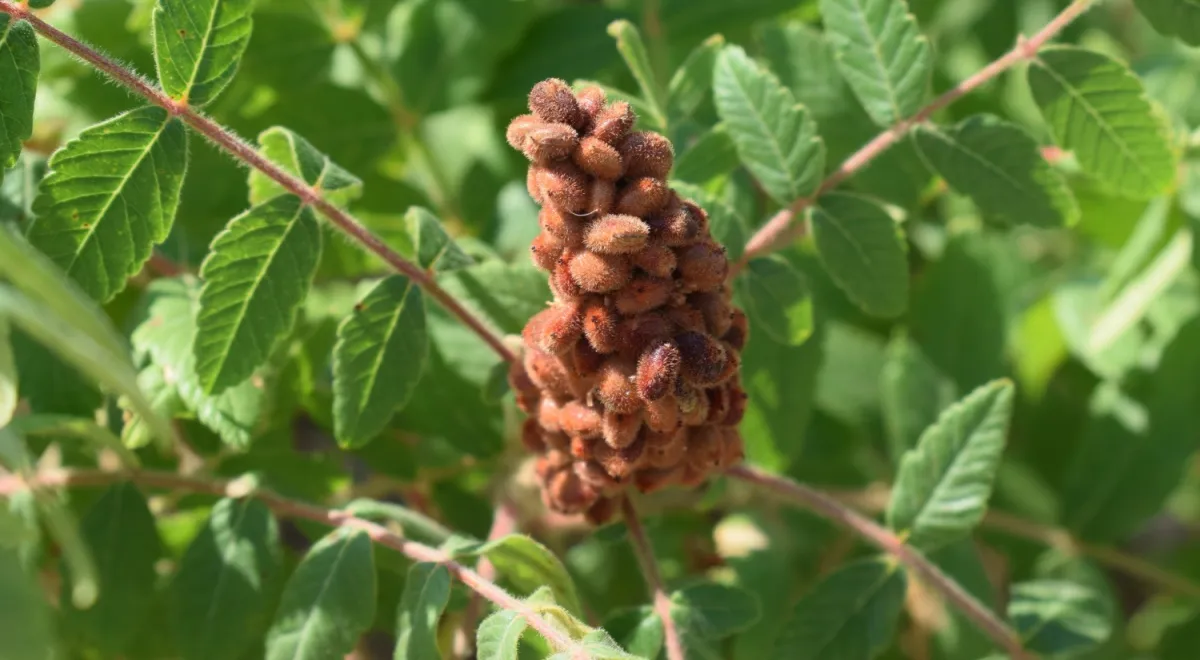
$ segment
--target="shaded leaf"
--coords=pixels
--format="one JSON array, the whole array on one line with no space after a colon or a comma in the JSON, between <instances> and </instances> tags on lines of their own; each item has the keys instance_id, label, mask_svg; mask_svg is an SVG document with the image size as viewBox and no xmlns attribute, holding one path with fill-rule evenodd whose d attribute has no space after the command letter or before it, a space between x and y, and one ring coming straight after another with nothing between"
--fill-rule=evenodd
<instances>
[{"instance_id":1,"label":"shaded leaf","mask_svg":"<svg viewBox=\"0 0 1200 660\"><path fill-rule=\"evenodd\" d=\"M0 14L0 90L5 90L0 96L0 179L3 179L3 171L15 165L21 152L23 141L31 137L33 129L33 118L37 79L40 69L40 56L35 31L29 23L16 20L8 14Z\"/></svg>"},{"instance_id":2,"label":"shaded leaf","mask_svg":"<svg viewBox=\"0 0 1200 660\"><path fill-rule=\"evenodd\" d=\"M758 599L752 592L740 587L709 582L700 582L671 593L671 615L682 629L681 634L704 640L722 640L752 625L762 615Z\"/></svg>"},{"instance_id":3,"label":"shaded leaf","mask_svg":"<svg viewBox=\"0 0 1200 660\"><path fill-rule=\"evenodd\" d=\"M165 240L173 223L188 157L187 134L181 122L159 107L143 107L90 127L52 156L33 208L36 218L28 232L29 240L63 270L89 295L105 303L117 294L150 257L152 246Z\"/></svg>"},{"instance_id":4,"label":"shaded leaf","mask_svg":"<svg viewBox=\"0 0 1200 660\"><path fill-rule=\"evenodd\" d=\"M974 200L985 219L1005 226L1027 224L1042 227L1060 227L1074 224L1079 218L1079 209L1063 177L1042 156L1036 142L1021 128L990 116L978 115L969 118L953 127L941 129L927 125L918 126L914 134L915 143L930 166L954 188Z\"/></svg>"},{"instance_id":5,"label":"shaded leaf","mask_svg":"<svg viewBox=\"0 0 1200 660\"><path fill-rule=\"evenodd\" d=\"M413 207L405 213L405 223L408 234L414 246L415 260L420 267L430 272L446 272L473 265L475 261L465 253L447 232L438 218L425 208Z\"/></svg>"},{"instance_id":6,"label":"shaded leaf","mask_svg":"<svg viewBox=\"0 0 1200 660\"><path fill-rule=\"evenodd\" d=\"M131 483L118 483L108 488L81 519L80 531L94 557L99 584L99 597L89 609L78 609L67 594L70 580L64 581L64 628L70 636L94 647L109 657L122 654L140 631L154 602L156 577L154 565L160 555L160 545L153 516L143 495Z\"/></svg>"},{"instance_id":7,"label":"shaded leaf","mask_svg":"<svg viewBox=\"0 0 1200 660\"><path fill-rule=\"evenodd\" d=\"M512 610L499 610L490 615L481 622L476 633L476 655L479 660L517 660L519 641L527 626L527 621Z\"/></svg>"},{"instance_id":8,"label":"shaded leaf","mask_svg":"<svg viewBox=\"0 0 1200 660\"><path fill-rule=\"evenodd\" d=\"M713 80L713 71L717 56L723 48L725 41L723 35L715 34L705 40L691 52L671 77L667 92L669 116L673 122L688 118L697 111L707 98L712 88Z\"/></svg>"},{"instance_id":9,"label":"shaded leaf","mask_svg":"<svg viewBox=\"0 0 1200 660\"><path fill-rule=\"evenodd\" d=\"M1106 55L1076 47L1056 46L1041 51L1029 68L1028 77L1033 97L1059 146L1074 152L1084 170L1104 182L1113 193L1136 198L1147 198L1159 193L1171 182L1175 173L1175 159L1168 140L1169 130L1164 117L1147 100L1141 81L1124 65Z\"/></svg>"},{"instance_id":10,"label":"shaded leaf","mask_svg":"<svg viewBox=\"0 0 1200 660\"><path fill-rule=\"evenodd\" d=\"M157 68L163 90L174 99L183 101L194 107L202 107L211 102L234 77L251 36L253 0L158 0L155 7L153 27Z\"/></svg>"},{"instance_id":11,"label":"shaded leaf","mask_svg":"<svg viewBox=\"0 0 1200 660\"><path fill-rule=\"evenodd\" d=\"M8 660L46 660L58 656L55 652L55 637L52 622L52 612L34 575L27 573L14 550L0 546L0 656Z\"/></svg>"},{"instance_id":12,"label":"shaded leaf","mask_svg":"<svg viewBox=\"0 0 1200 660\"><path fill-rule=\"evenodd\" d=\"M224 231L215 238L200 273L204 281L197 314L194 350L199 384L207 395L220 392L247 379L266 362L278 345L290 332L308 292L320 258L321 246L320 227L311 210L296 196L282 195L249 210L232 220Z\"/></svg>"},{"instance_id":13,"label":"shaded leaf","mask_svg":"<svg viewBox=\"0 0 1200 660\"><path fill-rule=\"evenodd\" d=\"M1173 36L1192 46L1200 45L1200 3L1195 0L1134 0L1136 6L1157 31L1168 36Z\"/></svg>"},{"instance_id":14,"label":"shaded leaf","mask_svg":"<svg viewBox=\"0 0 1200 660\"><path fill-rule=\"evenodd\" d=\"M813 330L812 300L807 284L801 274L788 262L777 255L750 260L744 274L734 282L748 314L756 321L756 326L775 341L787 345L796 346L805 342Z\"/></svg>"},{"instance_id":15,"label":"shaded leaf","mask_svg":"<svg viewBox=\"0 0 1200 660\"><path fill-rule=\"evenodd\" d=\"M1025 647L1036 653L1057 655L1075 653L1094 648L1105 641L1111 633L1111 611L1103 596L1087 586L1071 581L1046 579L1013 584L1008 609L1008 615L1022 638Z\"/></svg>"},{"instance_id":16,"label":"shaded leaf","mask_svg":"<svg viewBox=\"0 0 1200 660\"><path fill-rule=\"evenodd\" d=\"M654 115L653 119L660 125L665 126L667 121L666 106L663 89L656 78L645 43L638 28L630 21L621 19L608 25L608 34L616 40L618 49L638 84L644 98L648 103Z\"/></svg>"},{"instance_id":17,"label":"shaded leaf","mask_svg":"<svg viewBox=\"0 0 1200 660\"><path fill-rule=\"evenodd\" d=\"M640 606L617 611L609 614L604 622L603 629L611 634L621 645L631 653L644 658L657 658L663 647L665 634L662 620L651 606Z\"/></svg>"},{"instance_id":18,"label":"shaded leaf","mask_svg":"<svg viewBox=\"0 0 1200 660\"><path fill-rule=\"evenodd\" d=\"M270 604L270 584L282 568L279 534L276 522L268 508L258 500L224 498L215 505L205 526L190 544L181 561L173 586L175 629L181 656L186 659L237 658L252 645L268 615L267 608Z\"/></svg>"},{"instance_id":19,"label":"shaded leaf","mask_svg":"<svg viewBox=\"0 0 1200 660\"><path fill-rule=\"evenodd\" d=\"M893 460L898 465L904 453L915 447L923 431L936 422L939 414L955 401L954 386L929 360L921 349L906 335L901 333L894 336L888 346L887 359L880 379L882 415Z\"/></svg>"},{"instance_id":20,"label":"shaded leaf","mask_svg":"<svg viewBox=\"0 0 1200 660\"><path fill-rule=\"evenodd\" d=\"M335 530L312 547L296 569L285 587L277 613L266 639L266 660L323 660L343 657L353 649L359 637L373 623L376 601L376 578L372 542L364 531Z\"/></svg>"},{"instance_id":21,"label":"shaded leaf","mask_svg":"<svg viewBox=\"0 0 1200 660\"><path fill-rule=\"evenodd\" d=\"M0 316L0 427L7 426L11 420L18 404L18 375L16 361L14 356L10 339L9 322Z\"/></svg>"},{"instance_id":22,"label":"shaded leaf","mask_svg":"<svg viewBox=\"0 0 1200 660\"><path fill-rule=\"evenodd\" d=\"M837 56L836 61L846 80L873 120L881 126L891 125L916 113L923 103L934 62L932 47L921 31L904 0L821 0L820 7L827 37Z\"/></svg>"},{"instance_id":23,"label":"shaded leaf","mask_svg":"<svg viewBox=\"0 0 1200 660\"><path fill-rule=\"evenodd\" d=\"M408 571L399 607L396 634L395 660L432 660L441 657L437 642L437 624L449 601L451 583L449 573L443 565L425 562L413 564Z\"/></svg>"},{"instance_id":24,"label":"shaded leaf","mask_svg":"<svg viewBox=\"0 0 1200 660\"><path fill-rule=\"evenodd\" d=\"M780 84L777 78L752 60L740 47L728 46L719 55L715 64L713 90L717 110L736 146L742 161L774 201L784 206L812 193L823 175L825 148L817 133L817 128L806 108L797 104L791 92Z\"/></svg>"},{"instance_id":25,"label":"shaded leaf","mask_svg":"<svg viewBox=\"0 0 1200 660\"><path fill-rule=\"evenodd\" d=\"M334 350L334 430L339 443L347 447L361 446L375 437L412 395L425 368L429 347L421 291L407 278L397 274L383 280L365 296L352 313L338 328L338 340Z\"/></svg>"},{"instance_id":26,"label":"shaded leaf","mask_svg":"<svg viewBox=\"0 0 1200 660\"><path fill-rule=\"evenodd\" d=\"M363 192L363 184L361 180L335 163L304 138L291 130L275 125L259 134L258 139L262 154L287 172L297 176L310 186L316 189L329 201L335 204L344 205L360 197ZM257 169L250 172L250 200L252 204L259 205L287 191L280 185Z\"/></svg>"},{"instance_id":27,"label":"shaded leaf","mask_svg":"<svg viewBox=\"0 0 1200 660\"><path fill-rule=\"evenodd\" d=\"M927 549L947 544L966 535L983 519L1004 448L1013 404L1013 384L1008 381L995 381L976 390L942 413L935 424L923 433L916 447L905 454L901 461L887 514L888 525L902 534L907 534L910 544Z\"/></svg>"},{"instance_id":28,"label":"shaded leaf","mask_svg":"<svg viewBox=\"0 0 1200 660\"><path fill-rule=\"evenodd\" d=\"M555 554L532 538L524 535L514 534L472 548L461 550L460 553L487 557L499 572L519 589L531 592L544 585L550 587L557 602L576 614L583 612L574 582L565 567Z\"/></svg>"},{"instance_id":29,"label":"shaded leaf","mask_svg":"<svg viewBox=\"0 0 1200 660\"><path fill-rule=\"evenodd\" d=\"M725 176L734 171L740 163L737 148L724 124L719 123L702 134L685 150L677 158L671 176L676 181L697 184L704 184L718 177Z\"/></svg>"},{"instance_id":30,"label":"shaded leaf","mask_svg":"<svg viewBox=\"0 0 1200 660\"><path fill-rule=\"evenodd\" d=\"M907 246L901 229L882 207L867 198L849 194L835 193L822 196L812 215L812 230L819 254L834 281L864 310L876 316L891 317L900 315L907 308L909 289Z\"/></svg>"},{"instance_id":31,"label":"shaded leaf","mask_svg":"<svg viewBox=\"0 0 1200 660\"><path fill-rule=\"evenodd\" d=\"M773 657L803 660L863 659L877 657L890 642L904 602L906 587L905 574L898 568L877 558L850 563L821 580L795 605L791 619L777 643Z\"/></svg>"}]
</instances>

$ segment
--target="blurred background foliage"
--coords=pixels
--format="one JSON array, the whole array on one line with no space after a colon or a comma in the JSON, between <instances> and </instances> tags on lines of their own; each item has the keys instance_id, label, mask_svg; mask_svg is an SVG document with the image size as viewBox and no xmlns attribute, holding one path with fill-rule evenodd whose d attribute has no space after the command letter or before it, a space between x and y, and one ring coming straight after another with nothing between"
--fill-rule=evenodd
<instances>
[{"instance_id":1,"label":"blurred background foliage","mask_svg":"<svg viewBox=\"0 0 1200 660\"><path fill-rule=\"evenodd\" d=\"M1019 386L1014 424L992 506L1031 525L1064 529L1084 542L1113 547L1200 583L1200 474L1195 463L1200 386L1200 299L1192 234L1200 215L1200 50L1155 33L1130 0L1109 0L1068 28L1061 38L1126 60L1172 123L1183 160L1176 186L1153 200L1126 200L1081 175L1068 176L1082 213L1073 229L986 228L972 205L930 174L910 142L901 142L843 186L876 196L905 218L914 290L906 317L886 322L865 315L830 281L808 241L786 251L814 291L815 331L802 347L752 341L745 354L745 378L753 405L743 426L751 462L867 500L894 476L899 452L913 443L911 415L936 410L990 379L1010 375ZM527 90L543 77L598 81L615 92L638 89L606 28L618 18L639 24L659 78L664 80L715 34L767 64L814 114L828 149L830 170L879 131L840 77L821 37L815 0L260 0L251 41L236 80L208 112L248 138L277 123L293 129L366 183L353 212L403 250L405 210L416 204L433 210L470 253L501 258L443 276L444 285L511 334L549 298L544 281L523 255L538 226L524 181L527 163L504 143L504 126L524 109ZM357 297L358 282L383 272L382 265L330 235L313 292L292 340L245 417L232 423L256 439L248 454L227 450L207 424L187 422L185 429L200 459L224 476L258 470L281 492L328 503L363 494L417 503L460 531L485 537L492 522L493 491L518 465L506 443L516 419L494 394L496 357L441 310L431 308L428 376L383 441L346 453L330 441L329 353L334 329ZM727 514L729 502L746 496L737 485L716 482L693 507L652 517L649 527L669 580L712 569L759 593L765 617L733 643L732 658L763 658L791 602L829 568L864 552L845 534L796 511L757 505L753 514ZM939 551L932 558L988 604L1003 598L1002 584L1062 577L1096 586L1114 633L1082 658L1194 658L1200 645L1197 593L1180 599L1087 559L1069 556L986 524L976 538ZM45 46L35 134L0 195L0 218L22 222L47 154L82 129L138 103L56 48ZM1034 33L1067 4L1066 0L909 0L938 55L933 90L941 93L1012 47L1014 35ZM778 209L753 186L706 95L692 111L674 107L662 127L677 146L677 180L697 186L753 229ZM194 271L216 233L246 206L246 172L196 139L178 218L161 254ZM618 529L589 534L550 529L546 520L521 521L562 551L588 603L600 613L644 603L644 586ZM153 71L150 37L151 0L59 0L43 18L145 72ZM914 587L891 658L979 658L990 648L978 632ZM15 341L22 374L22 391L38 412L91 415L100 394L19 334ZM938 118L944 125L983 111L1011 119L1051 143L1018 69L954 104ZM183 499L158 523L169 554L177 558L208 511ZM380 554L379 630L390 630L403 574L401 560ZM147 312L142 287L130 287L107 306L119 326L132 330ZM160 657L150 630L130 657ZM457 585L449 611L461 611L465 598ZM86 492L71 505L86 508Z\"/></svg>"}]
</instances>

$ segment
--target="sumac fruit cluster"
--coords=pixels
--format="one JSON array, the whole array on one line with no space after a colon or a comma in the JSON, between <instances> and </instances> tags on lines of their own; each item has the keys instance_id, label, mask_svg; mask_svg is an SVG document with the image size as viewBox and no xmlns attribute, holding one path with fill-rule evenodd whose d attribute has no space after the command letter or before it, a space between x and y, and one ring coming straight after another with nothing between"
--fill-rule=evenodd
<instances>
[{"instance_id":1,"label":"sumac fruit cluster","mask_svg":"<svg viewBox=\"0 0 1200 660\"><path fill-rule=\"evenodd\" d=\"M583 513L597 524L609 518L622 491L629 485L647 493L671 485L693 486L743 458L743 442L737 431L748 399L739 382L740 353L748 337L747 317L732 305L728 279L730 268L725 249L711 238L706 211L691 200L683 199L665 183L673 162L673 146L661 134L633 130L636 117L627 102L608 102L600 89L590 86L576 94L560 79L539 82L528 97L531 114L516 117L507 128L507 142L529 158L528 191L540 206L540 232L530 248L533 262L548 273L555 300L529 321L523 331L524 355L509 375L520 406L529 416L522 431L525 447L538 454L537 469L546 506L566 514Z\"/></svg>"}]
</instances>

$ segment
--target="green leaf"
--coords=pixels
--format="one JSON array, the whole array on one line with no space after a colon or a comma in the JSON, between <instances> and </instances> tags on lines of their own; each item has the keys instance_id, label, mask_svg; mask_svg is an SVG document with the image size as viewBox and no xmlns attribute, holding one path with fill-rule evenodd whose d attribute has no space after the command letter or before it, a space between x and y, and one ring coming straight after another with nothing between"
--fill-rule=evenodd
<instances>
[{"instance_id":1,"label":"green leaf","mask_svg":"<svg viewBox=\"0 0 1200 660\"><path fill-rule=\"evenodd\" d=\"M528 624L525 619L512 610L499 610L490 615L481 622L476 632L476 655L479 660L517 660L520 639Z\"/></svg>"},{"instance_id":2,"label":"green leaf","mask_svg":"<svg viewBox=\"0 0 1200 660\"><path fill-rule=\"evenodd\" d=\"M1057 143L1064 148L1073 151L1084 171L1102 181L1112 193L1135 198L1149 198L1163 191L1174 180L1175 158L1169 142L1169 128L1163 115L1147 99L1141 81L1124 65L1106 55L1076 47L1057 46L1042 50L1029 68L1028 77L1032 94Z\"/></svg>"},{"instance_id":3,"label":"green leaf","mask_svg":"<svg viewBox=\"0 0 1200 660\"><path fill-rule=\"evenodd\" d=\"M122 654L140 631L154 603L156 575L155 564L160 554L160 545L153 516L143 495L131 483L118 483L108 488L91 507L81 521L81 532L94 557L99 581L99 598L89 609L79 609L71 603L67 588L70 581L64 581L64 625L71 637L85 642L110 657Z\"/></svg>"},{"instance_id":4,"label":"green leaf","mask_svg":"<svg viewBox=\"0 0 1200 660\"><path fill-rule=\"evenodd\" d=\"M373 623L376 603L376 578L372 541L364 531L336 530L315 544L298 566L285 587L275 619L266 639L266 660L323 660L342 657L351 652L359 638Z\"/></svg>"},{"instance_id":5,"label":"green leaf","mask_svg":"<svg viewBox=\"0 0 1200 660\"><path fill-rule=\"evenodd\" d=\"M258 500L224 498L215 505L205 526L191 543L182 558L173 586L175 629L181 656L186 659L230 658L239 657L252 645L268 613L271 583L282 569L279 533L276 522L268 508Z\"/></svg>"},{"instance_id":6,"label":"green leaf","mask_svg":"<svg viewBox=\"0 0 1200 660\"><path fill-rule=\"evenodd\" d=\"M52 612L34 575L27 573L14 550L0 546L0 656L8 660L48 660L56 656Z\"/></svg>"},{"instance_id":7,"label":"green leaf","mask_svg":"<svg viewBox=\"0 0 1200 660\"><path fill-rule=\"evenodd\" d=\"M632 654L645 658L657 658L663 647L665 634L662 620L650 605L623 609L610 613L604 621L603 629L611 634L625 648Z\"/></svg>"},{"instance_id":8,"label":"green leaf","mask_svg":"<svg viewBox=\"0 0 1200 660\"><path fill-rule=\"evenodd\" d=\"M867 198L846 193L833 193L822 196L812 214L812 229L819 254L834 281L847 293L850 298L870 314L881 317L896 317L907 309L909 290L907 247L902 230L881 206Z\"/></svg>"},{"instance_id":9,"label":"green leaf","mask_svg":"<svg viewBox=\"0 0 1200 660\"><path fill-rule=\"evenodd\" d=\"M906 451L915 447L923 431L936 422L940 412L952 404L956 398L954 384L933 365L921 349L906 334L897 333L888 345L887 358L880 380L881 394L881 410L893 461L898 465Z\"/></svg>"},{"instance_id":10,"label":"green leaf","mask_svg":"<svg viewBox=\"0 0 1200 660\"><path fill-rule=\"evenodd\" d=\"M395 503L364 499L355 499L345 506L344 510L354 516L399 524L406 537L436 545L440 545L452 536L453 532L435 520Z\"/></svg>"},{"instance_id":11,"label":"green leaf","mask_svg":"<svg viewBox=\"0 0 1200 660\"><path fill-rule=\"evenodd\" d=\"M206 394L201 387L195 369L194 345L199 292L194 279L189 278L156 280L147 290L147 300L141 322L131 337L138 357L149 356L152 368L160 372L155 376L143 376L149 381L156 381L175 388L186 406L204 425L216 432L227 445L236 449L245 449L250 445L267 401L263 371L215 396ZM171 409L169 392L160 392L160 407Z\"/></svg>"},{"instance_id":12,"label":"green leaf","mask_svg":"<svg viewBox=\"0 0 1200 660\"><path fill-rule=\"evenodd\" d=\"M644 98L648 103L654 115L653 119L660 125L665 126L667 121L666 101L663 88L656 78L647 48L637 27L630 21L622 19L613 22L607 27L608 34L616 40L618 51L622 56L638 84Z\"/></svg>"},{"instance_id":13,"label":"green leaf","mask_svg":"<svg viewBox=\"0 0 1200 660\"><path fill-rule=\"evenodd\" d=\"M702 105L710 93L713 83L713 71L717 57L725 43L724 37L718 33L706 39L690 53L673 75L669 83L667 93L669 115L673 123L691 117Z\"/></svg>"},{"instance_id":14,"label":"green leaf","mask_svg":"<svg viewBox=\"0 0 1200 660\"><path fill-rule=\"evenodd\" d=\"M315 189L327 200L338 205L345 205L363 195L363 184L361 180L334 162L305 139L287 128L276 126L259 133L258 139L262 154L285 171L298 177ZM283 187L255 168L249 176L251 204L258 205L287 192Z\"/></svg>"},{"instance_id":15,"label":"green leaf","mask_svg":"<svg viewBox=\"0 0 1200 660\"><path fill-rule=\"evenodd\" d=\"M817 126L804 106L797 104L791 92L781 84L775 76L753 61L739 46L728 46L717 57L714 74L714 96L718 113L732 137L742 161L773 200L782 205L787 205L815 191L824 171L825 148L817 133Z\"/></svg>"},{"instance_id":16,"label":"green leaf","mask_svg":"<svg viewBox=\"0 0 1200 660\"><path fill-rule=\"evenodd\" d=\"M311 210L296 196L282 195L249 210L232 220L224 231L215 238L200 273L204 281L197 318L194 350L199 383L207 395L220 392L247 379L266 362L281 341L291 332L299 310L307 295L319 262L321 250L320 227Z\"/></svg>"},{"instance_id":17,"label":"green leaf","mask_svg":"<svg viewBox=\"0 0 1200 660\"><path fill-rule=\"evenodd\" d=\"M734 282L748 314L754 318L756 329L760 328L768 337L781 344L797 346L805 342L813 331L812 297L805 279L790 263L777 255L751 260L747 265L746 272Z\"/></svg>"},{"instance_id":18,"label":"green leaf","mask_svg":"<svg viewBox=\"0 0 1200 660\"><path fill-rule=\"evenodd\" d=\"M21 153L23 141L31 137L33 129L33 118L37 79L40 69L40 56L35 31L29 23L16 20L8 14L0 14L0 90L4 90L0 97L0 179L3 179L3 171L13 166Z\"/></svg>"},{"instance_id":19,"label":"green leaf","mask_svg":"<svg viewBox=\"0 0 1200 660\"><path fill-rule=\"evenodd\" d=\"M758 599L753 593L740 587L709 582L702 582L685 587L671 594L671 617L679 623L683 635L703 640L714 641L724 639L750 626L760 618L761 611Z\"/></svg>"},{"instance_id":20,"label":"green leaf","mask_svg":"<svg viewBox=\"0 0 1200 660\"><path fill-rule=\"evenodd\" d=\"M1162 34L1175 37L1192 46L1200 46L1200 3L1195 0L1134 0L1137 7L1155 29Z\"/></svg>"},{"instance_id":21,"label":"green leaf","mask_svg":"<svg viewBox=\"0 0 1200 660\"><path fill-rule=\"evenodd\" d=\"M486 556L500 574L506 578L518 589L531 592L542 586L549 586L558 602L575 614L582 614L583 611L574 582L565 567L555 554L532 538L524 535L514 534L462 551L470 555Z\"/></svg>"},{"instance_id":22,"label":"green leaf","mask_svg":"<svg viewBox=\"0 0 1200 660\"><path fill-rule=\"evenodd\" d=\"M836 61L844 77L872 119L881 126L889 126L913 115L920 109L927 91L934 62L933 50L927 38L922 35L914 17L909 12L907 3L902 0L821 0L820 7L827 37L836 55Z\"/></svg>"},{"instance_id":23,"label":"green leaf","mask_svg":"<svg viewBox=\"0 0 1200 660\"><path fill-rule=\"evenodd\" d=\"M1004 447L1013 405L1013 384L1002 380L980 387L941 414L936 424L923 433L915 449L907 452L901 462L887 515L888 523L892 528L907 535L911 544L928 549L955 541L969 533L983 518Z\"/></svg>"},{"instance_id":24,"label":"green leaf","mask_svg":"<svg viewBox=\"0 0 1200 660\"><path fill-rule=\"evenodd\" d=\"M430 272L446 272L473 265L475 261L465 253L447 232L438 218L424 207L412 207L405 213L405 221L408 234L414 246L415 260L420 267Z\"/></svg>"},{"instance_id":25,"label":"green leaf","mask_svg":"<svg viewBox=\"0 0 1200 660\"><path fill-rule=\"evenodd\" d=\"M1100 593L1084 585L1069 581L1046 579L1013 584L1007 612L1028 650L1037 653L1057 656L1077 653L1097 647L1107 639L1112 632L1111 616L1108 604Z\"/></svg>"},{"instance_id":26,"label":"green leaf","mask_svg":"<svg viewBox=\"0 0 1200 660\"><path fill-rule=\"evenodd\" d=\"M194 107L202 107L209 104L234 77L251 36L253 0L157 0L153 18L154 48L159 78L164 91L174 99L183 101Z\"/></svg>"},{"instance_id":27,"label":"green leaf","mask_svg":"<svg viewBox=\"0 0 1200 660\"><path fill-rule=\"evenodd\" d=\"M740 163L737 147L724 124L719 123L699 136L676 160L671 176L677 182L688 182L694 184L704 184L718 177L727 176L737 168Z\"/></svg>"},{"instance_id":28,"label":"green leaf","mask_svg":"<svg viewBox=\"0 0 1200 660\"><path fill-rule=\"evenodd\" d=\"M385 279L370 291L338 329L338 340L334 350L334 430L339 443L346 447L362 446L379 434L392 417L411 397L424 370L429 349L421 291L406 277L394 275Z\"/></svg>"},{"instance_id":29,"label":"green leaf","mask_svg":"<svg viewBox=\"0 0 1200 660\"><path fill-rule=\"evenodd\" d=\"M43 252L91 296L105 303L124 288L127 281L149 259L153 245L166 239L174 219L188 158L187 133L182 123L159 107L143 107L90 127L52 156L33 208L36 218L28 232L30 242Z\"/></svg>"},{"instance_id":30,"label":"green leaf","mask_svg":"<svg viewBox=\"0 0 1200 660\"><path fill-rule=\"evenodd\" d=\"M110 319L99 306L80 291L53 263L27 242L25 238L9 227L0 227L0 275L31 297L50 309L61 318L70 320L73 326L115 357L122 358L128 353L128 343L115 329Z\"/></svg>"},{"instance_id":31,"label":"green leaf","mask_svg":"<svg viewBox=\"0 0 1200 660\"><path fill-rule=\"evenodd\" d=\"M170 441L174 436L169 425L156 414L148 399L139 388L136 374L127 357L110 353L106 347L98 345L88 336L84 335L66 320L59 317L51 310L31 300L9 287L0 284L0 318L5 318L79 370L103 386L128 398L133 408L148 421L157 436L165 442Z\"/></svg>"},{"instance_id":32,"label":"green leaf","mask_svg":"<svg viewBox=\"0 0 1200 660\"><path fill-rule=\"evenodd\" d=\"M5 427L11 421L19 400L18 387L18 375L16 362L12 348L8 321L0 316L0 427Z\"/></svg>"},{"instance_id":33,"label":"green leaf","mask_svg":"<svg viewBox=\"0 0 1200 660\"><path fill-rule=\"evenodd\" d=\"M795 606L790 622L784 626L783 633L777 643L773 657L807 660L869 659L878 656L890 642L903 605L906 591L905 574L895 566L878 559L868 559L850 563L825 578L811 589Z\"/></svg>"},{"instance_id":34,"label":"green leaf","mask_svg":"<svg viewBox=\"0 0 1200 660\"><path fill-rule=\"evenodd\" d=\"M433 660L441 657L437 642L437 628L438 622L449 601L451 582L449 573L445 567L439 564L421 562L413 565L408 571L398 611L397 640L394 656L395 660Z\"/></svg>"},{"instance_id":35,"label":"green leaf","mask_svg":"<svg viewBox=\"0 0 1200 660\"><path fill-rule=\"evenodd\" d=\"M1080 218L1079 208L1062 175L1043 158L1038 145L1024 130L1015 125L987 115L976 115L946 130L928 125L917 126L913 139L928 164L955 189L975 201L984 218L1001 226L1024 224L1049 228L1073 225Z\"/></svg>"}]
</instances>

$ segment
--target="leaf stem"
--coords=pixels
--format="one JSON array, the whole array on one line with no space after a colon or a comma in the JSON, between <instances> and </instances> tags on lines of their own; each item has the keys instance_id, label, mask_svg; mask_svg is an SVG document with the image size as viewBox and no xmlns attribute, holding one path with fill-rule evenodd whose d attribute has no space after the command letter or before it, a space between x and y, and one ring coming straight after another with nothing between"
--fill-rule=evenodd
<instances>
[{"instance_id":1,"label":"leaf stem","mask_svg":"<svg viewBox=\"0 0 1200 660\"><path fill-rule=\"evenodd\" d=\"M209 479L160 471L107 471L96 469L54 469L40 472L27 478L12 474L0 474L0 498L31 489L66 487L97 487L127 480L141 487L202 493L222 497L251 497L260 501L279 516L304 519L330 526L364 531L376 543L400 552L414 561L439 563L465 585L500 608L517 613L555 648L569 651L573 657L586 658L586 653L578 643L528 605L477 572L453 560L450 554L436 548L405 539L378 523L354 516L342 510L325 508L290 499L267 490L249 490L237 481Z\"/></svg>"},{"instance_id":2,"label":"leaf stem","mask_svg":"<svg viewBox=\"0 0 1200 660\"><path fill-rule=\"evenodd\" d=\"M650 543L632 500L628 495L622 498L622 509L632 546L651 593L654 611L662 621L663 625L667 660L685 660L684 647L676 624L671 614L671 601L664 584Z\"/></svg>"},{"instance_id":3,"label":"leaf stem","mask_svg":"<svg viewBox=\"0 0 1200 660\"><path fill-rule=\"evenodd\" d=\"M26 6L10 0L0 0L0 13L10 14L13 18L28 21L40 35L97 69L124 87L179 118L232 157L246 165L261 172L325 216L334 226L363 248L377 256L395 271L408 277L479 336L505 361L512 362L517 358L496 334L436 283L432 276L402 257L351 215L325 199L320 192L265 158L249 144L231 131L183 102L177 101L140 76L99 51L61 31L39 18Z\"/></svg>"},{"instance_id":4,"label":"leaf stem","mask_svg":"<svg viewBox=\"0 0 1200 660\"><path fill-rule=\"evenodd\" d=\"M888 554L937 592L972 621L1014 660L1029 660L1032 656L1024 650L1019 635L989 608L980 602L914 548L906 544L898 536L828 495L792 480L743 465L734 467L726 472L730 476L758 486L777 497L795 503L852 531L857 535Z\"/></svg>"},{"instance_id":5,"label":"leaf stem","mask_svg":"<svg viewBox=\"0 0 1200 660\"><path fill-rule=\"evenodd\" d=\"M1021 62L1034 59L1042 47L1094 4L1094 0L1075 0L1030 39L1019 38L1012 49L951 89L939 96L912 116L900 121L877 136L849 157L819 185L816 191L809 196L798 199L775 215L749 239L735 270L739 270L750 260L780 249L805 233L804 223L794 224L796 217L813 205L820 196L832 190L861 170L902 138L914 127L930 119L933 115Z\"/></svg>"}]
</instances>

